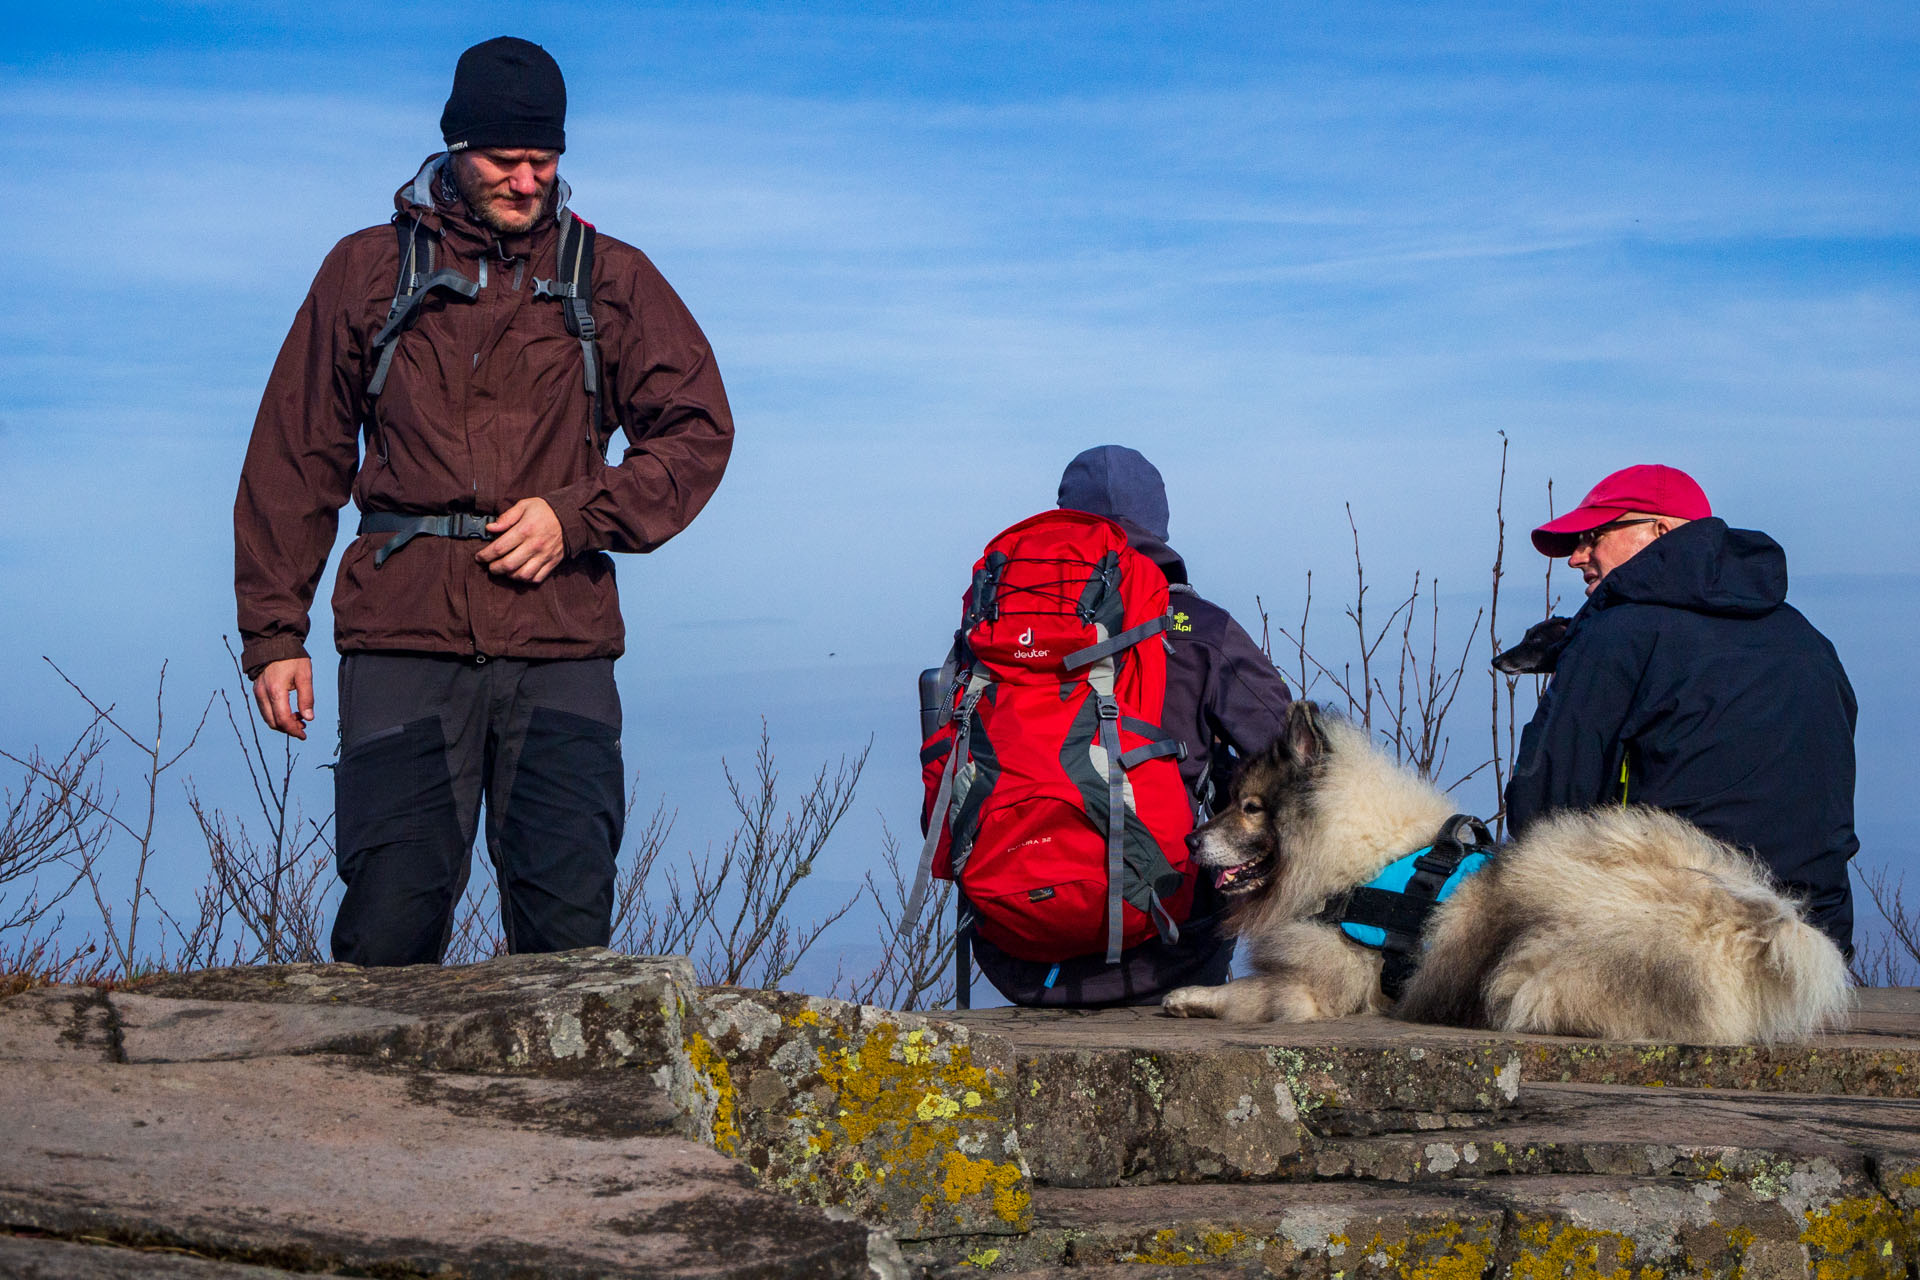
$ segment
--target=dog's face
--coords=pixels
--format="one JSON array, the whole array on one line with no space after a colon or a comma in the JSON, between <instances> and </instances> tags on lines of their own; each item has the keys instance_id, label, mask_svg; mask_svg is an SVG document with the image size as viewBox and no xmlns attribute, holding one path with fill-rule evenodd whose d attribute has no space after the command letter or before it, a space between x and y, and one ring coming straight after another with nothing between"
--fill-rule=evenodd
<instances>
[{"instance_id":1,"label":"dog's face","mask_svg":"<svg viewBox=\"0 0 1920 1280\"><path fill-rule=\"evenodd\" d=\"M1531 626L1518 644L1496 655L1491 662L1495 669L1506 674L1550 674L1555 671L1560 654L1564 648L1571 619L1555 616Z\"/></svg>"},{"instance_id":2,"label":"dog's face","mask_svg":"<svg viewBox=\"0 0 1920 1280\"><path fill-rule=\"evenodd\" d=\"M1241 762L1230 790L1231 803L1188 837L1197 864L1213 873L1216 889L1230 898L1243 900L1269 885L1284 870L1287 849L1298 844L1310 821L1309 800L1312 782L1324 765L1329 745L1316 706L1309 702L1292 703L1286 729L1269 748Z\"/></svg>"}]
</instances>

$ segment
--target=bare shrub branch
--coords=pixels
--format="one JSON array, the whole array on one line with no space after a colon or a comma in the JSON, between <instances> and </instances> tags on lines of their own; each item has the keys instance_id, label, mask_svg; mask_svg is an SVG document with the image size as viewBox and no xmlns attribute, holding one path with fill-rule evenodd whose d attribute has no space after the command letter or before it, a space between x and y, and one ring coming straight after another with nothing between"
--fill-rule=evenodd
<instances>
[{"instance_id":1,"label":"bare shrub branch","mask_svg":"<svg viewBox=\"0 0 1920 1280\"><path fill-rule=\"evenodd\" d=\"M1849 969L1855 983L1862 986L1901 986L1920 985L1920 902L1909 906L1904 897L1905 877L1893 878L1885 867L1856 872L1869 899L1887 925L1887 932L1865 939L1857 947Z\"/></svg>"},{"instance_id":2,"label":"bare shrub branch","mask_svg":"<svg viewBox=\"0 0 1920 1280\"><path fill-rule=\"evenodd\" d=\"M12 944L24 954L27 947L38 945L38 931L81 881L75 863L81 850L104 839L106 821L100 814L101 781L94 764L106 744L96 722L89 724L58 759L48 759L36 750L23 759L0 750L0 755L21 768L20 788L0 794L4 815L0 817L0 937L15 933L30 935L30 940ZM42 886L42 874L53 874L57 883L49 889Z\"/></svg>"},{"instance_id":3,"label":"bare shrub branch","mask_svg":"<svg viewBox=\"0 0 1920 1280\"><path fill-rule=\"evenodd\" d=\"M322 823L304 818L294 792L296 758L294 738L283 738L272 751L262 738L257 717L237 715L225 691L217 694L244 764L260 816L259 834L231 813L204 803L194 782L187 782L187 803L207 845L209 873L197 896L199 917L191 931L168 918L179 944L174 966L191 968L220 962L225 941L224 963L318 962L324 959L320 927L333 854ZM233 671L243 690L250 687L230 641L225 644ZM238 935L227 941L229 926L238 926Z\"/></svg>"},{"instance_id":4,"label":"bare shrub branch","mask_svg":"<svg viewBox=\"0 0 1920 1280\"><path fill-rule=\"evenodd\" d=\"M909 921L905 917L914 867L903 864L898 840L882 820L882 855L887 883L883 887L871 870L865 875L865 888L882 917L878 933L882 955L867 976L848 983L836 982L832 993L855 1001L900 1010L943 1008L954 1000L954 925L951 881L936 882L918 919Z\"/></svg>"}]
</instances>

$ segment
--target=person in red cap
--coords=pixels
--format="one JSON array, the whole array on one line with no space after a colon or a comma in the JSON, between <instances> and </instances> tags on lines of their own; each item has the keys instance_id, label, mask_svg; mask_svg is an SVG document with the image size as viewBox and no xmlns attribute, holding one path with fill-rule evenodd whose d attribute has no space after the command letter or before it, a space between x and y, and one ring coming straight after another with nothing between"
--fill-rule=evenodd
<instances>
[{"instance_id":1,"label":"person in red cap","mask_svg":"<svg viewBox=\"0 0 1920 1280\"><path fill-rule=\"evenodd\" d=\"M1532 531L1535 548L1581 572L1588 600L1567 626L1550 681L1523 736L1505 801L1509 831L1516 836L1554 811L1624 803L1646 804L1673 812L1763 861L1783 888L1803 902L1809 920L1852 955L1852 904L1847 864L1859 847L1853 824L1855 695L1832 644L1786 601L1787 573L1783 549L1765 533L1728 527L1691 476L1672 467L1640 464L1608 475L1572 511Z\"/></svg>"},{"instance_id":2,"label":"person in red cap","mask_svg":"<svg viewBox=\"0 0 1920 1280\"><path fill-rule=\"evenodd\" d=\"M1581 572L1589 596L1604 577L1658 538L1689 521L1711 517L1712 510L1704 492L1691 476L1675 468L1655 464L1630 466L1603 479L1575 509L1533 531L1532 542L1543 555L1568 558L1570 566Z\"/></svg>"}]
</instances>

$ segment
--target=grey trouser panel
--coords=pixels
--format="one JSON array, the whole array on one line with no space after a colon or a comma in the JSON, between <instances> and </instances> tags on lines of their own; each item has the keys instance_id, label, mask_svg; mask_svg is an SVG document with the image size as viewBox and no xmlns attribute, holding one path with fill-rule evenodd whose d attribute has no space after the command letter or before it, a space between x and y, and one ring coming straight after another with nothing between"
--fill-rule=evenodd
<instances>
[{"instance_id":1,"label":"grey trouser panel","mask_svg":"<svg viewBox=\"0 0 1920 1280\"><path fill-rule=\"evenodd\" d=\"M621 712L611 658L536 662L385 653L350 653L339 667L341 754L335 770L337 866L346 888L331 935L334 959L364 965L440 963L449 944L454 912L467 884L472 846L484 795L487 843L500 886L503 930L510 952L541 952L605 945L609 942L616 857L625 824L620 740Z\"/></svg>"}]
</instances>

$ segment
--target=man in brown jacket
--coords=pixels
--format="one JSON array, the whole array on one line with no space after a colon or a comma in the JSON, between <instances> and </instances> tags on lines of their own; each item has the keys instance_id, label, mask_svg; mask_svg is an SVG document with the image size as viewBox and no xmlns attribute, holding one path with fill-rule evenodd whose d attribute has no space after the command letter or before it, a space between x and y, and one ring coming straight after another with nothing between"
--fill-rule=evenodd
<instances>
[{"instance_id":1,"label":"man in brown jacket","mask_svg":"<svg viewBox=\"0 0 1920 1280\"><path fill-rule=\"evenodd\" d=\"M503 36L463 53L441 123L445 144L396 195L393 221L347 236L326 258L277 359L254 426L235 505L236 593L244 663L266 724L301 739L314 714L308 612L349 496L363 516L339 567L332 603L340 661L340 757L335 770L337 862L346 890L331 938L335 959L365 964L433 963L443 958L468 870L483 795L508 947L519 953L606 944L624 812L619 703L612 667L625 642L609 551L650 552L689 524L716 489L729 457L733 428L723 386L705 335L645 255L575 218L556 165L564 146L565 89L558 66L540 46ZM617 425L628 443L617 465L604 454Z\"/></svg>"}]
</instances>

